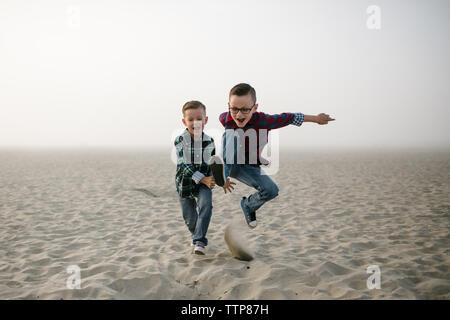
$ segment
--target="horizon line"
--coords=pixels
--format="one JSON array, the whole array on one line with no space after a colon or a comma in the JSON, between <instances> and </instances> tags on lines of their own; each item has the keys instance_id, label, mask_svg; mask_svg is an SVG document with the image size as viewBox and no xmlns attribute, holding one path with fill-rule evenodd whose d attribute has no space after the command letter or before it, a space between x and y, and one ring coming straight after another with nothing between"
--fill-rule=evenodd
<instances>
[{"instance_id":1,"label":"horizon line","mask_svg":"<svg viewBox=\"0 0 450 320\"><path fill-rule=\"evenodd\" d=\"M0 152L3 151L75 151L122 152L131 152L135 151L142 152L170 152L174 148L171 146L146 146L142 145L130 146L122 146L118 145L114 146L105 145L83 146L60 145L48 146L40 146L32 145L28 146L24 145L10 146L0 146ZM450 146L377 146L373 146L367 145L369 146L315 146L305 146L293 148L290 146L282 146L279 150L284 152L295 153L304 151L325 152L353 152L357 151L368 152L431 152L450 152Z\"/></svg>"}]
</instances>

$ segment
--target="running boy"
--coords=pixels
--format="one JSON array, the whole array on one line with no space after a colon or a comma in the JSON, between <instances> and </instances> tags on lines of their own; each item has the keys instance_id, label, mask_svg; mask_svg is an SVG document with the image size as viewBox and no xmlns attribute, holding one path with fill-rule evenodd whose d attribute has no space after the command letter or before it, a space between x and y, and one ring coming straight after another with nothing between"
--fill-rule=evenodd
<instances>
[{"instance_id":1,"label":"running boy","mask_svg":"<svg viewBox=\"0 0 450 320\"><path fill-rule=\"evenodd\" d=\"M183 117L182 121L186 128L183 134L176 138L174 144L176 148L177 156L177 167L175 180L183 217L186 224L191 234L192 242L191 246L194 246L194 254L205 255L205 247L209 244L206 236L212 213L212 190L215 185L214 177L210 174L209 160L211 156L215 154L215 147L214 140L203 132L204 127L208 120L206 113L206 108L200 101L188 101L182 108Z\"/></svg>"},{"instance_id":2,"label":"running boy","mask_svg":"<svg viewBox=\"0 0 450 320\"><path fill-rule=\"evenodd\" d=\"M256 211L265 203L273 199L278 195L279 189L269 176L263 173L260 166L267 163L266 159L261 158L260 154L267 142L268 131L284 127L290 124L301 126L303 122L313 122L322 125L334 120L327 114L322 113L316 116L306 115L299 113L285 113L270 115L257 111L256 94L255 89L248 84L242 83L233 87L229 94L228 111L221 114L219 119L226 131L223 137L223 155L224 165L217 156L212 159L211 166L213 173L218 185L223 187L225 192L230 190L230 181L229 176L234 178L258 191L247 197L242 197L241 206L247 223L250 228L255 228L257 224ZM254 143L247 142L245 136L251 138L252 135L245 134L248 129L253 129ZM241 128L245 139L237 143L237 134L233 134ZM238 144L242 146L244 159L239 162L237 148ZM230 140L229 132L233 133ZM266 135L260 137L260 133Z\"/></svg>"}]
</instances>

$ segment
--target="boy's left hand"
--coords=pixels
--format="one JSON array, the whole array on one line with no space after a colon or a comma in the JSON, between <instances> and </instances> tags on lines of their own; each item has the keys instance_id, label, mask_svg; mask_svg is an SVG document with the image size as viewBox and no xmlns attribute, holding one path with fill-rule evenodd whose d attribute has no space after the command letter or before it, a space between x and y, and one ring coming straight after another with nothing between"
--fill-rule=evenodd
<instances>
[{"instance_id":1,"label":"boy's left hand","mask_svg":"<svg viewBox=\"0 0 450 320\"><path fill-rule=\"evenodd\" d=\"M336 119L330 118L328 114L320 113L321 114L317 115L317 119L316 123L317 123L321 125L328 124L329 121L333 121Z\"/></svg>"}]
</instances>

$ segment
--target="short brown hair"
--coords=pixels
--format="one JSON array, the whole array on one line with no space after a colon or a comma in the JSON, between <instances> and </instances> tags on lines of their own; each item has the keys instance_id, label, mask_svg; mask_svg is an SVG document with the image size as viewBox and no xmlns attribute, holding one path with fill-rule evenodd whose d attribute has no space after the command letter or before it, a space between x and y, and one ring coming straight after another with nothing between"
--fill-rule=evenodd
<instances>
[{"instance_id":1,"label":"short brown hair","mask_svg":"<svg viewBox=\"0 0 450 320\"><path fill-rule=\"evenodd\" d=\"M230 90L229 97L230 97L233 95L242 96L246 96L244 95L250 94L255 104L256 102L256 92L254 88L248 84L244 83L240 83L236 85Z\"/></svg>"},{"instance_id":2,"label":"short brown hair","mask_svg":"<svg viewBox=\"0 0 450 320\"><path fill-rule=\"evenodd\" d=\"M195 101L189 101L187 102L183 105L182 109L183 117L185 112L185 111L189 109L195 109L202 108L206 115L206 108L204 104L198 101L197 101L193 100Z\"/></svg>"}]
</instances>

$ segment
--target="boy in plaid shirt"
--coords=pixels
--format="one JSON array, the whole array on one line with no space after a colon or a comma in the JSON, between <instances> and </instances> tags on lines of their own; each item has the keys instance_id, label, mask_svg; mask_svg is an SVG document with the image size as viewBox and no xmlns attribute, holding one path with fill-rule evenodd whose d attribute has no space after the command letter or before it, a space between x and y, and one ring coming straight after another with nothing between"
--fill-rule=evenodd
<instances>
[{"instance_id":1,"label":"boy in plaid shirt","mask_svg":"<svg viewBox=\"0 0 450 320\"><path fill-rule=\"evenodd\" d=\"M215 149L214 140L203 132L204 127L208 120L205 107L200 101L189 101L182 107L183 117L182 121L186 128L185 132L176 138L174 144L176 148L177 156L177 167L175 181L184 220L191 234L192 244L195 254L205 255L205 248L208 243L206 236L212 213L212 190L216 184L210 173L210 169L208 164L211 156L215 154Z\"/></svg>"},{"instance_id":2,"label":"boy in plaid shirt","mask_svg":"<svg viewBox=\"0 0 450 320\"><path fill-rule=\"evenodd\" d=\"M279 190L276 184L261 170L260 165L268 164L266 160L259 155L267 143L268 131L284 127L290 124L301 126L303 122L313 122L322 125L334 120L327 114L322 113L316 116L305 115L301 113L285 113L270 115L257 111L256 94L255 89L248 84L242 83L232 87L229 96L229 111L221 114L219 119L226 131L223 137L223 163L219 157L215 157L211 163L211 169L218 185L231 192L229 176L234 178L256 189L258 191L248 197L242 197L241 205L247 224L251 229L257 226L256 211L265 203L278 195ZM254 130L250 132L248 144L245 138L245 131ZM241 148L241 156L237 160L239 154L237 151L238 143ZM239 136L239 144L237 132L241 130L244 134ZM253 143L249 142L253 137Z\"/></svg>"}]
</instances>

